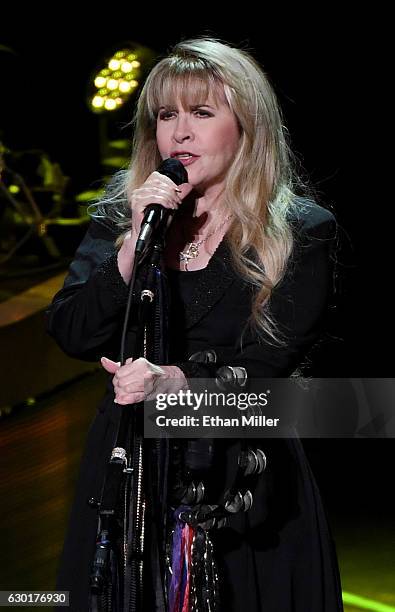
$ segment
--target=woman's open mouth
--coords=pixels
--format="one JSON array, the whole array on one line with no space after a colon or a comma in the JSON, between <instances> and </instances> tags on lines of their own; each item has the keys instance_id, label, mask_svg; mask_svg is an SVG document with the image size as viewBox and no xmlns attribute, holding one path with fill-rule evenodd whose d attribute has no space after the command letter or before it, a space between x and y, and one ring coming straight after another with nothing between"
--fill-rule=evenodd
<instances>
[{"instance_id":1,"label":"woman's open mouth","mask_svg":"<svg viewBox=\"0 0 395 612\"><path fill-rule=\"evenodd\" d=\"M177 159L185 166L189 165L199 158L199 156L197 156L191 153L187 152L179 152L175 153L172 153L171 156L172 158Z\"/></svg>"}]
</instances>

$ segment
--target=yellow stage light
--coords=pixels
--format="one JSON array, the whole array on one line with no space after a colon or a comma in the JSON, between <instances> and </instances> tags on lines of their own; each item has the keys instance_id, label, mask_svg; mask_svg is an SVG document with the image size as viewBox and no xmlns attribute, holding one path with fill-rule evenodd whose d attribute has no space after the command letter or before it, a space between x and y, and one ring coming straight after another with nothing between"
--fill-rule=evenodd
<instances>
[{"instance_id":1,"label":"yellow stage light","mask_svg":"<svg viewBox=\"0 0 395 612\"><path fill-rule=\"evenodd\" d=\"M117 105L115 100L111 98L107 98L109 99L105 100L104 105L105 109L110 111L115 109Z\"/></svg>"},{"instance_id":2,"label":"yellow stage light","mask_svg":"<svg viewBox=\"0 0 395 612\"><path fill-rule=\"evenodd\" d=\"M145 75L151 67L156 54L152 50L133 43L126 43L124 47L114 51L105 59L103 68L99 68L93 78L90 85L89 104L91 109L95 112L101 113L119 108L125 103L144 79Z\"/></svg>"},{"instance_id":3,"label":"yellow stage light","mask_svg":"<svg viewBox=\"0 0 395 612\"><path fill-rule=\"evenodd\" d=\"M95 96L92 101L92 106L96 109L100 109L103 107L104 103L104 98L101 96Z\"/></svg>"},{"instance_id":4,"label":"yellow stage light","mask_svg":"<svg viewBox=\"0 0 395 612\"><path fill-rule=\"evenodd\" d=\"M126 61L121 64L121 71L125 73L128 73L132 71L133 69L132 63L127 61Z\"/></svg>"},{"instance_id":5,"label":"yellow stage light","mask_svg":"<svg viewBox=\"0 0 395 612\"><path fill-rule=\"evenodd\" d=\"M95 86L99 89L105 86L107 82L107 80L106 78L102 76L97 76L94 82Z\"/></svg>"},{"instance_id":6,"label":"yellow stage light","mask_svg":"<svg viewBox=\"0 0 395 612\"><path fill-rule=\"evenodd\" d=\"M115 71L119 69L120 65L120 61L114 58L109 61L108 66L110 70Z\"/></svg>"},{"instance_id":7,"label":"yellow stage light","mask_svg":"<svg viewBox=\"0 0 395 612\"><path fill-rule=\"evenodd\" d=\"M107 82L107 88L112 91L118 88L119 81L115 79L109 79Z\"/></svg>"},{"instance_id":8,"label":"yellow stage light","mask_svg":"<svg viewBox=\"0 0 395 612\"><path fill-rule=\"evenodd\" d=\"M129 93L131 90L131 86L130 82L125 81L121 81L119 84L119 91L122 93Z\"/></svg>"}]
</instances>

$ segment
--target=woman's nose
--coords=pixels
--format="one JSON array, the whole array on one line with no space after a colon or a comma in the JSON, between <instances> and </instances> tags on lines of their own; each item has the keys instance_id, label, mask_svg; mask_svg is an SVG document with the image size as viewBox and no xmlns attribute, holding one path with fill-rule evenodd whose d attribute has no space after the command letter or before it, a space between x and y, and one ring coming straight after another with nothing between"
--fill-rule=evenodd
<instances>
[{"instance_id":1,"label":"woman's nose","mask_svg":"<svg viewBox=\"0 0 395 612\"><path fill-rule=\"evenodd\" d=\"M178 115L177 119L174 125L174 131L173 136L174 140L178 143L182 143L186 140L190 140L193 139L193 133L188 116L184 115Z\"/></svg>"}]
</instances>

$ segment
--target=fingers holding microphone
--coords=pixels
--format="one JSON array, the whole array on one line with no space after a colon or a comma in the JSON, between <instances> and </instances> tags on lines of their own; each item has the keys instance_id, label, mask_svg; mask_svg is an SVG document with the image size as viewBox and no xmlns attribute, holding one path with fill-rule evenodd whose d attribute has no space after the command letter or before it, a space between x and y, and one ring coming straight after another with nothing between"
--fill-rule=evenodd
<instances>
[{"instance_id":1,"label":"fingers holding microphone","mask_svg":"<svg viewBox=\"0 0 395 612\"><path fill-rule=\"evenodd\" d=\"M193 187L188 183L183 183L178 186L167 176L155 170L147 179L142 186L133 191L130 198L130 203L132 214L132 230L125 235L121 247L118 252L118 266L120 273L127 285L130 281L137 241L144 217L146 208L154 203L158 204L164 208L174 211L176 211L186 196L192 191Z\"/></svg>"},{"instance_id":2,"label":"fingers holding microphone","mask_svg":"<svg viewBox=\"0 0 395 612\"><path fill-rule=\"evenodd\" d=\"M141 257L150 241L153 234L160 225L166 231L171 220L171 215L180 205L193 188L188 182L188 175L182 163L178 160L170 158L163 161L157 170L151 173L142 185L131 192L130 199L132 230L125 235L117 255L118 269L126 284L130 282L136 256Z\"/></svg>"},{"instance_id":3,"label":"fingers holding microphone","mask_svg":"<svg viewBox=\"0 0 395 612\"><path fill-rule=\"evenodd\" d=\"M193 187L188 183L184 183L178 186L167 176L155 170L141 186L133 191L131 195L130 202L132 213L133 230L137 233L139 232L146 208L154 203L173 211L177 210L185 197L189 194Z\"/></svg>"}]
</instances>

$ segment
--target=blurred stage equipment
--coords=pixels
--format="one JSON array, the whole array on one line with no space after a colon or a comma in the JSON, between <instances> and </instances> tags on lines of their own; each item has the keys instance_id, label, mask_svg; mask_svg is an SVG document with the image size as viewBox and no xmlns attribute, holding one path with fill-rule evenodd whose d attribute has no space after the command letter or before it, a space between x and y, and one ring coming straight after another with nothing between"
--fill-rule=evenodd
<instances>
[{"instance_id":1,"label":"blurred stage equipment","mask_svg":"<svg viewBox=\"0 0 395 612\"><path fill-rule=\"evenodd\" d=\"M50 229L55 226L78 226L87 222L86 209L82 215L76 215L74 206L71 217L67 212L67 202L65 192L69 179L63 173L58 163L52 162L47 154L41 150L12 151L0 141L0 264L4 264L12 259L14 255L33 251L33 255L37 254L42 261L55 261L60 259L62 252L61 246L56 239L56 231Z\"/></svg>"},{"instance_id":2,"label":"blurred stage equipment","mask_svg":"<svg viewBox=\"0 0 395 612\"><path fill-rule=\"evenodd\" d=\"M39 263L60 262L62 258L72 256L82 237L89 219L87 212L87 204L100 197L103 189L95 190L89 189L81 193L70 193L70 180L63 173L58 163L53 162L47 153L41 150L12 150L0 142L0 266L7 263L16 256L39 258ZM133 42L126 42L109 51L91 76L88 86L88 107L98 118L100 157L103 172L100 182L105 181L117 169L125 167L130 157L131 137L119 139L119 131L130 124L133 111L131 103L158 55L153 50Z\"/></svg>"}]
</instances>

